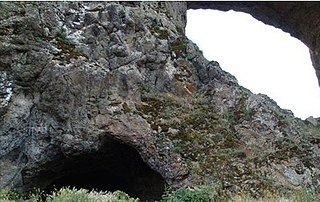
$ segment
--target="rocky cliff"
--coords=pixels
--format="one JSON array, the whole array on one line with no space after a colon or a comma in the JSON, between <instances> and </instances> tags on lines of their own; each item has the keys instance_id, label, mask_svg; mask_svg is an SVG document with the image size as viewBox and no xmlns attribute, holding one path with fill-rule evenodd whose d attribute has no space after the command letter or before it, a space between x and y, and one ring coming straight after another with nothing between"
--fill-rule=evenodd
<instances>
[{"instance_id":1,"label":"rocky cliff","mask_svg":"<svg viewBox=\"0 0 320 202\"><path fill-rule=\"evenodd\" d=\"M197 46L185 37L186 12L188 4L181 2L0 2L0 95L1 99L0 112L0 188L11 187L25 192L35 187L50 189L54 186L74 185L83 186L90 184L91 188L123 189L135 195L149 199L162 194L165 186L174 187L221 183L223 188L233 191L244 189L257 193L265 189L287 189L305 187L316 190L320 189L319 120L311 118L305 121L295 118L290 111L279 108L276 103L265 95L257 95L238 85L236 78L220 68L218 62L205 60Z\"/></svg>"}]
</instances>

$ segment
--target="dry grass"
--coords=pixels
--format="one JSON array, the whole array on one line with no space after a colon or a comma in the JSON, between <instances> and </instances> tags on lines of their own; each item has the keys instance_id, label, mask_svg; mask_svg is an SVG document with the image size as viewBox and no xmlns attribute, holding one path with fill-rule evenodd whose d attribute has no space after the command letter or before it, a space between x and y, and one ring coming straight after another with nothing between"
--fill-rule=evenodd
<instances>
[{"instance_id":1,"label":"dry grass","mask_svg":"<svg viewBox=\"0 0 320 202\"><path fill-rule=\"evenodd\" d=\"M278 196L270 196L264 197L257 199L247 195L237 195L233 197L232 197L231 201L234 202L293 202L293 201L287 198Z\"/></svg>"}]
</instances>

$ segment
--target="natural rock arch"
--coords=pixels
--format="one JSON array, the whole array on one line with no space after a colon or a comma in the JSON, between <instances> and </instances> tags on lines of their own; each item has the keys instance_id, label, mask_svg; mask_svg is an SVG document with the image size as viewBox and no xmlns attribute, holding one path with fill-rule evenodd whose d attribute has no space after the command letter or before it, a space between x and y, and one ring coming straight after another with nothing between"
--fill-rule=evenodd
<instances>
[{"instance_id":1,"label":"natural rock arch","mask_svg":"<svg viewBox=\"0 0 320 202\"><path fill-rule=\"evenodd\" d=\"M251 14L255 18L265 23L273 26L291 34L292 36L297 38L307 45L309 48L312 61L320 85L320 10L320 4L317 2L217 2L213 1L209 2L196 1L192 2L188 2L188 9L215 9L224 11L231 10L239 11Z\"/></svg>"},{"instance_id":2,"label":"natural rock arch","mask_svg":"<svg viewBox=\"0 0 320 202\"><path fill-rule=\"evenodd\" d=\"M184 33L187 2L138 2L134 3L110 2L9 2L0 4L0 18L5 29L1 29L0 60L0 115L0 188L15 188L24 193L34 187L49 188L52 184L67 185L78 176L88 175L95 171L110 171L108 165L114 159L119 159L121 163L111 163L112 167L118 168L125 162L130 162L134 166L142 166L144 161L153 170L161 175L170 188L217 182L226 176L236 186L240 185L256 188L264 183L266 171L271 177L273 184L280 184L272 165L268 165L262 173L260 167L246 167L246 173L255 173L247 178L234 178L243 174L227 161L221 161L214 155L220 152L234 158L222 158L229 160L237 160L238 165L245 166L242 159L260 154L261 150L251 151L244 150L254 141L264 148L276 143L275 138L284 134L288 136L314 137L316 133L317 119L311 122L314 127L295 118L289 111L280 109L276 104L266 96L253 94L237 84L237 80L233 76L222 70L217 62L206 60L195 44L185 38ZM313 159L304 163L305 150L286 151L280 144L280 153L288 154L285 159L293 159L304 166L303 179L311 179L307 173L317 174L319 167L317 150L307 150ZM120 147L127 153L135 153L134 161L120 155ZM315 188L318 177L314 177L314 183L302 180L293 185L308 183ZM155 187L163 187L163 178L155 177ZM265 151L264 155L268 155L277 161L273 151ZM230 150L239 149L240 154L224 153ZM308 140L311 146L319 141L315 138ZM281 172L283 174L293 166L283 163L288 169ZM116 182L115 187L121 187L121 183ZM257 182L257 184L244 184L248 182ZM131 174L123 177L135 177ZM304 132L299 130L305 126Z\"/></svg>"}]
</instances>

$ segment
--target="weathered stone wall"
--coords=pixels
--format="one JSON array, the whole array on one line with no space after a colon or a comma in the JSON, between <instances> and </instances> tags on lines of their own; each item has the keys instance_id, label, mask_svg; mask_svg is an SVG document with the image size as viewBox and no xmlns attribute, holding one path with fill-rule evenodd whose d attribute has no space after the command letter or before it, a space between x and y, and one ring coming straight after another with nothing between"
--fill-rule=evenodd
<instances>
[{"instance_id":1,"label":"weathered stone wall","mask_svg":"<svg viewBox=\"0 0 320 202\"><path fill-rule=\"evenodd\" d=\"M168 182L181 178L187 173L179 155L168 150L170 143L158 142L152 130L144 118L136 113L129 113L137 103L141 102L141 91L148 86L155 92L165 92L176 87L171 77L175 69L172 59L173 55L171 44L179 40L184 34L186 5L182 3L134 3L126 2L122 4L110 2L106 3L20 2L0 2L1 33L0 38L1 93L0 168L0 187L12 186L24 189L36 185L44 188L59 175L59 169L50 163L59 158L63 159L101 150L103 146L101 139L111 138L127 144L138 150L145 161L165 177ZM51 173L51 178L47 177L41 182L35 182L37 173Z\"/></svg>"},{"instance_id":2,"label":"weathered stone wall","mask_svg":"<svg viewBox=\"0 0 320 202\"><path fill-rule=\"evenodd\" d=\"M23 192L33 187L45 188L63 175L75 159L83 159L94 155L97 161L109 161L105 157L114 146L105 142L118 142L136 150L149 167L161 175L169 186L181 186L222 183L225 189L237 190L241 188L257 192L265 189L294 188L304 186L313 189L319 189L320 162L319 151L319 119L310 119L305 121L295 118L290 111L279 108L276 103L265 95L256 95L238 85L236 78L221 69L218 62L206 60L196 45L187 39L184 34L187 4L182 2L0 2L0 168L0 188L13 187ZM197 5L189 4L190 8Z\"/></svg>"}]
</instances>

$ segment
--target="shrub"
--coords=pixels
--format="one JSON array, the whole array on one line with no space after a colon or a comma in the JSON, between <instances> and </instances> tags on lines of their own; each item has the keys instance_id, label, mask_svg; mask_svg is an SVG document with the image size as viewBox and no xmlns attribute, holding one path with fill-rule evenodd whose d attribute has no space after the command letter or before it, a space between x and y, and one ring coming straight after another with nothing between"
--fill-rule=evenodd
<instances>
[{"instance_id":1,"label":"shrub","mask_svg":"<svg viewBox=\"0 0 320 202\"><path fill-rule=\"evenodd\" d=\"M209 189L208 189L204 187L199 187L191 188L187 187L189 188L181 188L173 192L167 194L163 196L163 198L162 202L209 202L210 200L210 196Z\"/></svg>"},{"instance_id":2,"label":"shrub","mask_svg":"<svg viewBox=\"0 0 320 202\"><path fill-rule=\"evenodd\" d=\"M85 189L78 189L78 190L74 188L73 189L67 188L63 188L58 191L51 193L53 194L47 197L46 202L119 202L118 198L111 193L105 192L89 191Z\"/></svg>"},{"instance_id":3,"label":"shrub","mask_svg":"<svg viewBox=\"0 0 320 202\"><path fill-rule=\"evenodd\" d=\"M293 202L282 195L269 192L264 192L263 196L262 196L258 198L252 197L252 195L251 194L247 192L241 191L240 193L236 193L238 194L232 196L231 201L234 202Z\"/></svg>"},{"instance_id":4,"label":"shrub","mask_svg":"<svg viewBox=\"0 0 320 202\"><path fill-rule=\"evenodd\" d=\"M118 198L121 202L139 202L141 201L137 198L135 199L130 197L129 195L122 191L117 191L113 192L114 196Z\"/></svg>"},{"instance_id":5,"label":"shrub","mask_svg":"<svg viewBox=\"0 0 320 202\"><path fill-rule=\"evenodd\" d=\"M195 187L180 188L174 191L167 191L160 202L221 202L225 201L232 202L311 202L320 201L318 195L311 191L306 189L293 190L286 194L286 195L275 192L264 191L262 195L258 198L254 197L247 191L240 191L236 193L232 193L224 189L221 186L203 185ZM37 190L33 191L27 198L24 198L15 191L11 189L6 189L0 190L0 202L78 202L140 202L140 199L131 198L129 195L122 191L109 192L101 191L99 192L94 190L90 191L85 189L63 188L55 191L51 195L45 195L43 191Z\"/></svg>"},{"instance_id":6,"label":"shrub","mask_svg":"<svg viewBox=\"0 0 320 202\"><path fill-rule=\"evenodd\" d=\"M22 197L14 190L12 189L3 189L1 190L0 191L0 200L1 202L4 201L17 201L15 202L23 201Z\"/></svg>"},{"instance_id":7,"label":"shrub","mask_svg":"<svg viewBox=\"0 0 320 202\"><path fill-rule=\"evenodd\" d=\"M317 198L316 194L307 190L308 189L301 189L293 191L292 191L291 195L292 201L297 202L310 202L319 201L320 198Z\"/></svg>"}]
</instances>

